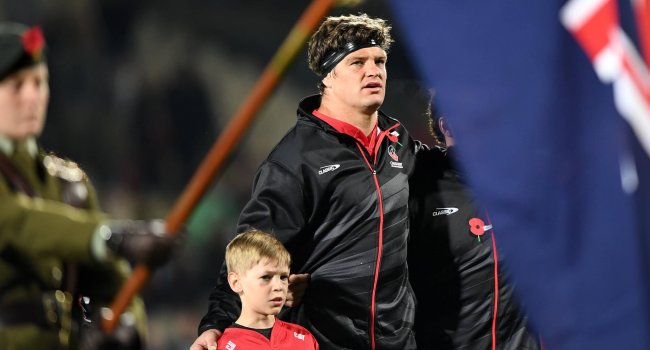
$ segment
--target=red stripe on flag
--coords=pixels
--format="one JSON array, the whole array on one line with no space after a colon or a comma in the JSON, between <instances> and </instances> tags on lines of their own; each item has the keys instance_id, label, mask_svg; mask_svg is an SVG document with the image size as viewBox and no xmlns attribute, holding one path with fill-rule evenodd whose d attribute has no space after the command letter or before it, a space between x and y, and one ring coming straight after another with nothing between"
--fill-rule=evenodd
<instances>
[{"instance_id":1,"label":"red stripe on flag","mask_svg":"<svg viewBox=\"0 0 650 350\"><path fill-rule=\"evenodd\" d=\"M623 68L627 73L639 93L643 98L648 106L650 106L650 90L648 87L648 82L643 80L643 73L639 72L638 68L633 62L628 53L625 53L622 60L623 64Z\"/></svg>"},{"instance_id":2,"label":"red stripe on flag","mask_svg":"<svg viewBox=\"0 0 650 350\"><path fill-rule=\"evenodd\" d=\"M646 65L650 67L650 0L637 0L633 1L636 18L638 29L641 51L645 61Z\"/></svg>"},{"instance_id":3,"label":"red stripe on flag","mask_svg":"<svg viewBox=\"0 0 650 350\"><path fill-rule=\"evenodd\" d=\"M610 0L603 3L601 7L593 13L593 14L580 28L575 28L572 32L587 54L592 61L604 48L608 46L610 39L609 35L618 24L618 15L615 1Z\"/></svg>"}]
</instances>

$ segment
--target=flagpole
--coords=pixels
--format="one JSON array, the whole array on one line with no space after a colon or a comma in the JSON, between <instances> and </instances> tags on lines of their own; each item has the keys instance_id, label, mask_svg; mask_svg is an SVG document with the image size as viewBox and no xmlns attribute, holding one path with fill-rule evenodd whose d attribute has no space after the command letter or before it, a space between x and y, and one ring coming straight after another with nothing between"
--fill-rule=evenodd
<instances>
[{"instance_id":1,"label":"flagpole","mask_svg":"<svg viewBox=\"0 0 650 350\"><path fill-rule=\"evenodd\" d=\"M170 212L166 219L166 229L171 234L175 234L181 227L210 185L227 158L253 120L256 114L268 98L277 85L279 80L306 42L309 36L332 7L336 0L313 0L292 29L263 72L253 89L229 123L215 142ZM109 310L102 312L102 329L107 332L112 331L117 324L119 317L133 298L142 288L149 279L152 272L148 266L140 264L135 267L133 272L117 294Z\"/></svg>"}]
</instances>

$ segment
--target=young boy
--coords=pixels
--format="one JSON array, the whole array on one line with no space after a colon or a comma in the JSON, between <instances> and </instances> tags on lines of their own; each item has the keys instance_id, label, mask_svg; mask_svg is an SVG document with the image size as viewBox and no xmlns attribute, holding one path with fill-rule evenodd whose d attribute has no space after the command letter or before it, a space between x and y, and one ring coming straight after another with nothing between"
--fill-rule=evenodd
<instances>
[{"instance_id":1,"label":"young boy","mask_svg":"<svg viewBox=\"0 0 650 350\"><path fill-rule=\"evenodd\" d=\"M250 230L235 237L227 246L225 256L228 273L228 282L232 290L240 296L242 307L239 318L229 327L224 332L218 341L217 348L229 350L266 349L275 349L318 350L318 343L309 331L301 326L281 321L275 317L281 310L285 302L288 290L288 281L290 261L290 255L281 242L269 234L255 230Z\"/></svg>"}]
</instances>

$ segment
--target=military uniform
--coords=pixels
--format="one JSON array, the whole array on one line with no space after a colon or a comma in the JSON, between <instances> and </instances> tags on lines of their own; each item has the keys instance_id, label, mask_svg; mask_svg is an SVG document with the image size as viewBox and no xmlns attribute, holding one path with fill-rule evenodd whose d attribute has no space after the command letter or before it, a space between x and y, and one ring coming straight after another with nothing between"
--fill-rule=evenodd
<instances>
[{"instance_id":1,"label":"military uniform","mask_svg":"<svg viewBox=\"0 0 650 350\"><path fill-rule=\"evenodd\" d=\"M90 250L93 233L105 216L99 209L94 190L84 172L74 163L46 153L39 148L35 158L26 160L0 153L0 210L0 349L66 349L69 332L77 327L76 320L71 320L73 308L78 308L76 298L80 295L88 296L95 305L106 304L111 300L129 272L127 261L109 259L105 262L97 262ZM135 300L134 309L144 331L144 311L141 301Z\"/></svg>"},{"instance_id":2,"label":"military uniform","mask_svg":"<svg viewBox=\"0 0 650 350\"><path fill-rule=\"evenodd\" d=\"M47 153L37 146L36 137L40 134L45 118L49 94L44 53L44 39L39 27L30 28L14 23L0 23L0 154L0 350L29 349L75 349L79 347L79 329L87 330L89 347L103 346L115 338L115 334L103 334L95 327L87 327L88 322L82 322L82 307L89 308L87 303L79 304L80 296L88 297L92 306L96 309L109 303L129 274L129 262L116 256L136 256L123 253L142 252L142 246L158 254L140 254L149 261L164 261L167 243L157 238L143 225L132 225L118 231L113 229L99 208L95 193L85 173L74 163ZM131 318L128 329L132 335L124 344L132 339L140 344L146 328L142 301L136 298L128 311ZM149 240L139 245L130 244L128 240L136 236L141 242L143 236ZM97 324L98 315L89 312L87 316Z\"/></svg>"}]
</instances>

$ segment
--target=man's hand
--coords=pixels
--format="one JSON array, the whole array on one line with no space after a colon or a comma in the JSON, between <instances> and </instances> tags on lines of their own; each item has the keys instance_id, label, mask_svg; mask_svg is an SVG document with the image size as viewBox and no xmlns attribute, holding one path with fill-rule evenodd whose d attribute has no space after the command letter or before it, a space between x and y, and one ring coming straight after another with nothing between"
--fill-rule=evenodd
<instances>
[{"instance_id":1,"label":"man's hand","mask_svg":"<svg viewBox=\"0 0 650 350\"><path fill-rule=\"evenodd\" d=\"M291 274L289 277L289 287L286 300L285 305L289 307L294 307L300 305L305 292L309 284L310 280L310 274L306 273L304 274Z\"/></svg>"},{"instance_id":2,"label":"man's hand","mask_svg":"<svg viewBox=\"0 0 650 350\"><path fill-rule=\"evenodd\" d=\"M222 333L221 331L214 329L208 329L201 334L190 347L190 350L217 350L217 340L221 337Z\"/></svg>"}]
</instances>

